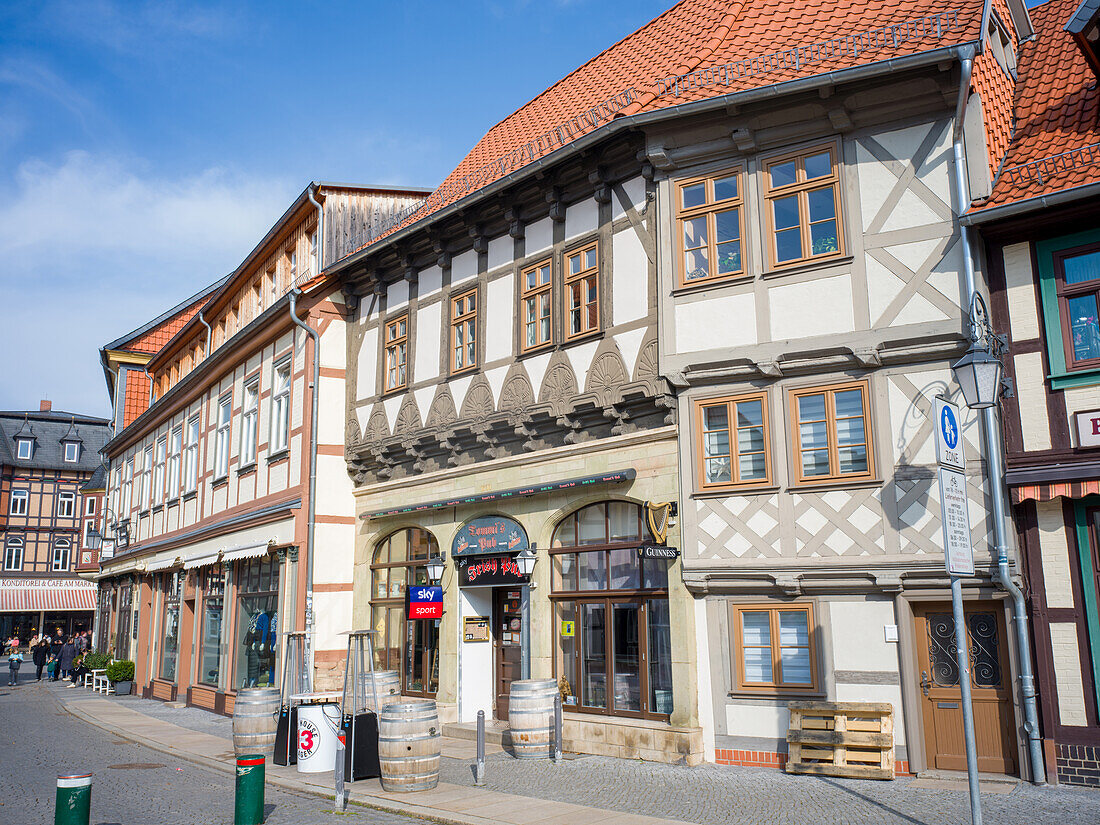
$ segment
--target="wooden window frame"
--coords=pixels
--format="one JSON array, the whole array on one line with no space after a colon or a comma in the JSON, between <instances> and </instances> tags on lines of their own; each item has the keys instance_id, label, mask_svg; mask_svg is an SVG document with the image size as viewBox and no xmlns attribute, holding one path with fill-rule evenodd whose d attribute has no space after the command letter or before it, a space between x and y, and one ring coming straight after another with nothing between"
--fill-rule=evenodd
<instances>
[{"instance_id":1,"label":"wooden window frame","mask_svg":"<svg viewBox=\"0 0 1100 825\"><path fill-rule=\"evenodd\" d=\"M676 269L678 286L682 288L723 282L743 277L747 274L746 264L744 170L742 164L675 182L675 223L677 259ZM714 273L701 278L688 279L685 265L684 226L685 221L705 216L707 220L707 245L708 265L713 262L716 269L718 264L716 213L738 208L740 255L741 269L727 273ZM714 201L714 184L716 180L735 175L737 182L737 197ZM683 189L704 182L706 191L704 204L688 208L683 207Z\"/></svg>"},{"instance_id":2,"label":"wooden window frame","mask_svg":"<svg viewBox=\"0 0 1100 825\"><path fill-rule=\"evenodd\" d=\"M383 356L382 373L383 395L404 390L408 387L409 380L409 333L410 313L405 311L384 322L382 329ZM403 368L403 380L390 384L391 363L391 354L394 362L394 371L395 377ZM398 330L403 322L405 331L398 335ZM396 359L400 351L403 356L399 364ZM394 335L391 340L391 329Z\"/></svg>"},{"instance_id":3,"label":"wooden window frame","mask_svg":"<svg viewBox=\"0 0 1100 825\"><path fill-rule=\"evenodd\" d=\"M730 603L731 656L732 682L735 692L774 695L818 695L822 692L818 662L818 644L814 613L814 604L805 600L786 604L762 603ZM807 615L808 646L811 674L811 684L782 682L781 644L779 634L779 612L805 611ZM742 616L746 612L767 612L769 616L771 662L773 679L771 683L746 682L745 675Z\"/></svg>"},{"instance_id":4,"label":"wooden window frame","mask_svg":"<svg viewBox=\"0 0 1100 825\"><path fill-rule=\"evenodd\" d=\"M796 150L768 156L761 159L760 170L763 193L762 206L765 216L766 237L765 242L768 258L768 265L771 270L782 270L822 261L828 261L843 257L846 253L841 177L841 154L839 142L831 141ZM837 250L813 255L807 192L823 188L827 185L833 187L835 220L837 227ZM772 201L792 195L798 194L799 216L799 225L804 253L811 251L797 259L780 262L778 258ZM829 151L832 171L829 176L810 180L805 179L805 158L825 151ZM796 162L797 182L779 187L771 187L770 171L772 167L792 160Z\"/></svg>"},{"instance_id":5,"label":"wooden window frame","mask_svg":"<svg viewBox=\"0 0 1100 825\"><path fill-rule=\"evenodd\" d=\"M530 353L550 347L555 343L554 316L554 287L553 258L546 258L520 270L520 301L521 307L520 348L522 353ZM539 300L543 295L549 296L546 299L549 310L549 338L528 346L526 331L529 324L533 323L538 330L539 318L531 319L529 312L528 301L534 299L537 309ZM549 269L549 281L545 284L539 284L533 287L527 287L527 277L529 273L538 271L544 268Z\"/></svg>"},{"instance_id":6,"label":"wooden window frame","mask_svg":"<svg viewBox=\"0 0 1100 825\"><path fill-rule=\"evenodd\" d=\"M1068 303L1070 299L1084 295L1093 295L1100 313L1100 278L1074 284L1066 284L1064 264L1065 259L1100 251L1100 242L1059 250L1053 254L1053 262L1060 329L1067 371L1091 371L1100 369L1100 357L1088 359L1076 359L1074 354L1070 324Z\"/></svg>"},{"instance_id":7,"label":"wooden window frame","mask_svg":"<svg viewBox=\"0 0 1100 825\"><path fill-rule=\"evenodd\" d=\"M563 337L566 342L577 340L599 333L602 329L602 292L600 280L601 269L599 240L597 239L585 243L563 253ZM570 287L577 282L582 282L582 297L584 297L583 284L590 279L594 279L596 296L595 301L595 324L578 332L571 331ZM583 265L584 254L590 250L594 250L596 263L594 267L580 269L577 273L571 274L569 270L569 262L572 257L580 256ZM580 308L582 320L586 317L590 301L584 300Z\"/></svg>"},{"instance_id":8,"label":"wooden window frame","mask_svg":"<svg viewBox=\"0 0 1100 825\"><path fill-rule=\"evenodd\" d=\"M791 430L792 487L806 487L824 484L838 484L851 482L874 481L878 478L875 461L874 438L869 379L792 388L788 389L788 405ZM862 473L839 473L839 461L836 425L835 403L828 399L836 393L854 389L862 389L864 432L867 455L867 470ZM827 439L831 472L827 475L803 476L798 406L798 397L818 394L826 394Z\"/></svg>"},{"instance_id":9,"label":"wooden window frame","mask_svg":"<svg viewBox=\"0 0 1100 825\"><path fill-rule=\"evenodd\" d=\"M694 456L697 463L697 476L698 489L702 491L765 488L774 485L768 392L764 390L757 392L694 400L696 432L693 442ZM760 400L762 407L762 416L764 435L765 478L747 481L740 480L740 462L734 460L742 455L737 449L736 431L742 429L736 425L736 405L740 403ZM706 477L706 460L704 439L706 434L704 408L725 404L727 408L731 472L731 482L707 482Z\"/></svg>"},{"instance_id":10,"label":"wooden window frame","mask_svg":"<svg viewBox=\"0 0 1100 825\"><path fill-rule=\"evenodd\" d=\"M449 297L450 318L449 353L448 357L451 376L477 369L480 363L479 342L479 313L482 306L477 284ZM473 355L469 362L460 367L457 364L457 355L459 351L456 334L462 327L467 331L467 336L462 345L462 350L467 352L470 345L469 330L473 329ZM470 296L474 296L474 308L460 313L455 308L460 301L466 301Z\"/></svg>"}]
</instances>

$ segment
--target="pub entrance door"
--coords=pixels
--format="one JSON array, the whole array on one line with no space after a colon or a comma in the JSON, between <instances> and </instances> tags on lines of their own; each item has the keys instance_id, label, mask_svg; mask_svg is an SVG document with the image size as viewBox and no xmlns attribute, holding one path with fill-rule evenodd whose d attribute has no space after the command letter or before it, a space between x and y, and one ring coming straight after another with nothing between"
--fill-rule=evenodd
<instances>
[{"instance_id":1,"label":"pub entrance door","mask_svg":"<svg viewBox=\"0 0 1100 825\"><path fill-rule=\"evenodd\" d=\"M495 718L500 721L507 721L511 681L521 678L522 658L522 613L521 588L506 587L493 587L493 621Z\"/></svg>"},{"instance_id":2,"label":"pub entrance door","mask_svg":"<svg viewBox=\"0 0 1100 825\"><path fill-rule=\"evenodd\" d=\"M1016 739L1003 611L995 602L967 602L964 607L971 662L971 688L979 772L1016 774ZM927 763L930 768L965 771L967 767L963 730L959 673L956 661L955 627L950 603L925 605L915 610L915 632Z\"/></svg>"}]
</instances>

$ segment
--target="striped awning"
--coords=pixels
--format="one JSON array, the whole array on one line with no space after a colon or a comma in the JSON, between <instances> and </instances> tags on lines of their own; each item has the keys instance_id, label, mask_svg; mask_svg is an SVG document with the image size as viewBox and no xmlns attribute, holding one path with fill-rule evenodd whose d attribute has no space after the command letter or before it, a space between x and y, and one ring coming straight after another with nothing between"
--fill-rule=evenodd
<instances>
[{"instance_id":1,"label":"striped awning","mask_svg":"<svg viewBox=\"0 0 1100 825\"><path fill-rule=\"evenodd\" d=\"M183 563L184 569L189 570L204 567L218 562L219 558L219 552L189 557Z\"/></svg>"},{"instance_id":2,"label":"striped awning","mask_svg":"<svg viewBox=\"0 0 1100 825\"><path fill-rule=\"evenodd\" d=\"M229 562L241 559L259 558L268 554L271 549L274 540L270 540L265 542L239 546L231 549L227 549L223 554L222 558L224 562Z\"/></svg>"},{"instance_id":3,"label":"striped awning","mask_svg":"<svg viewBox=\"0 0 1100 825\"><path fill-rule=\"evenodd\" d=\"M62 579L0 579L0 611L90 611L96 609L96 599L97 587L95 583L82 580Z\"/></svg>"},{"instance_id":4,"label":"striped awning","mask_svg":"<svg viewBox=\"0 0 1100 825\"><path fill-rule=\"evenodd\" d=\"M1010 488L1012 503L1018 504L1028 500L1033 500L1041 502L1052 500L1059 497L1070 499L1078 499L1090 495L1100 495L1100 479L1089 479L1078 481L1057 483L1014 486Z\"/></svg>"}]
</instances>

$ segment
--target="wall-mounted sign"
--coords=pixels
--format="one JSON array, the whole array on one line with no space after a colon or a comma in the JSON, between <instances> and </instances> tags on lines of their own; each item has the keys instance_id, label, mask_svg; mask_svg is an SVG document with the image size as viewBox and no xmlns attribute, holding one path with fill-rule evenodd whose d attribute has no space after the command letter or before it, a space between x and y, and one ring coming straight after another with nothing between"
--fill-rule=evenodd
<instances>
[{"instance_id":1,"label":"wall-mounted sign","mask_svg":"<svg viewBox=\"0 0 1100 825\"><path fill-rule=\"evenodd\" d=\"M407 588L407 619L441 619L443 614L443 592L442 587L421 585Z\"/></svg>"},{"instance_id":2,"label":"wall-mounted sign","mask_svg":"<svg viewBox=\"0 0 1100 825\"><path fill-rule=\"evenodd\" d=\"M945 554L945 565L948 573L953 576L974 576L975 570L968 512L968 502L965 473L944 467L938 469L941 501L941 509Z\"/></svg>"},{"instance_id":3,"label":"wall-mounted sign","mask_svg":"<svg viewBox=\"0 0 1100 825\"><path fill-rule=\"evenodd\" d=\"M473 557L455 558L456 565L460 586L478 586L526 584L529 580L522 575L514 558L510 556L494 556L486 557L479 556Z\"/></svg>"},{"instance_id":4,"label":"wall-mounted sign","mask_svg":"<svg viewBox=\"0 0 1100 825\"><path fill-rule=\"evenodd\" d=\"M488 642L490 638L489 630L490 628L490 621L489 617L474 616L466 616L463 621L463 641L472 643L475 642Z\"/></svg>"},{"instance_id":5,"label":"wall-mounted sign","mask_svg":"<svg viewBox=\"0 0 1100 825\"><path fill-rule=\"evenodd\" d=\"M529 547L525 529L517 522L509 518L498 516L489 516L475 519L462 526L452 543L452 556L456 558L463 556L521 551Z\"/></svg>"},{"instance_id":6,"label":"wall-mounted sign","mask_svg":"<svg viewBox=\"0 0 1100 825\"><path fill-rule=\"evenodd\" d=\"M951 467L960 470L964 469L964 459L959 410L958 406L941 397L936 397L934 401L935 419L935 436L937 455L937 460L940 466Z\"/></svg>"},{"instance_id":7,"label":"wall-mounted sign","mask_svg":"<svg viewBox=\"0 0 1100 825\"><path fill-rule=\"evenodd\" d=\"M1100 410L1074 412L1074 418L1077 434L1077 443L1079 447L1100 447Z\"/></svg>"},{"instance_id":8,"label":"wall-mounted sign","mask_svg":"<svg viewBox=\"0 0 1100 825\"><path fill-rule=\"evenodd\" d=\"M563 637L573 637L575 634L575 623L572 621L561 621L561 630L560 635Z\"/></svg>"},{"instance_id":9,"label":"wall-mounted sign","mask_svg":"<svg viewBox=\"0 0 1100 825\"><path fill-rule=\"evenodd\" d=\"M639 547L638 551L640 558L647 559L664 559L671 560L679 557L680 551L676 548L660 545L645 544Z\"/></svg>"}]
</instances>

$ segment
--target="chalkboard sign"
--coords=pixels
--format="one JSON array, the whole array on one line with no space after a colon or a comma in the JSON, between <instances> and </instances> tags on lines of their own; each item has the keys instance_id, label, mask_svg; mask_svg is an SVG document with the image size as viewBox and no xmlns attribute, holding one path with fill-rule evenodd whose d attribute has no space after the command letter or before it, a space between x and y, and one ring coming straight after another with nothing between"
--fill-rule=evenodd
<instances>
[{"instance_id":1,"label":"chalkboard sign","mask_svg":"<svg viewBox=\"0 0 1100 825\"><path fill-rule=\"evenodd\" d=\"M525 530L519 523L511 519L499 516L489 516L475 519L462 526L452 543L452 556L456 558L473 555L503 553L513 553L527 549L529 545Z\"/></svg>"}]
</instances>

